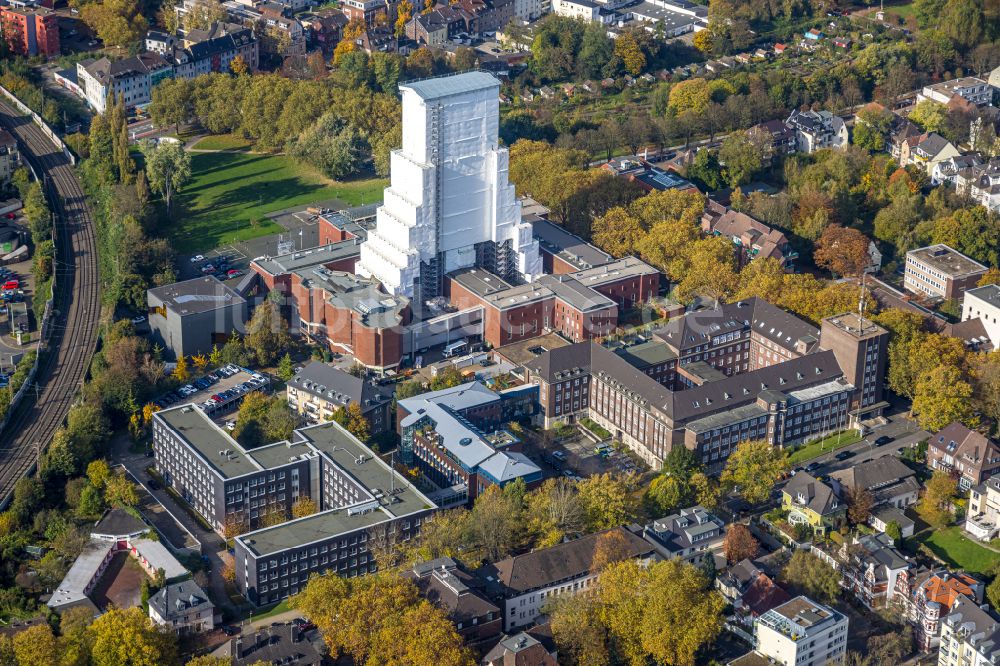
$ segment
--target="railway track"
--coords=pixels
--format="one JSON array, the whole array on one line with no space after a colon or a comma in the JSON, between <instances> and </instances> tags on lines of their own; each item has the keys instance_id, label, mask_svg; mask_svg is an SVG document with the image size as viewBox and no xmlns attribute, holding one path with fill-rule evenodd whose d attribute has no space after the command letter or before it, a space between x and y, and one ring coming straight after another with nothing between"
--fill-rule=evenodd
<instances>
[{"instance_id":1,"label":"railway track","mask_svg":"<svg viewBox=\"0 0 1000 666\"><path fill-rule=\"evenodd\" d=\"M44 183L55 220L56 259L54 267L56 278L51 329L34 381L0 433L0 508L9 504L16 482L36 470L39 456L63 422L84 380L96 347L100 309L99 281L95 225L82 188L68 159L28 117L22 116L8 103L0 100L0 124L14 135L20 147L22 158L30 163Z\"/></svg>"}]
</instances>

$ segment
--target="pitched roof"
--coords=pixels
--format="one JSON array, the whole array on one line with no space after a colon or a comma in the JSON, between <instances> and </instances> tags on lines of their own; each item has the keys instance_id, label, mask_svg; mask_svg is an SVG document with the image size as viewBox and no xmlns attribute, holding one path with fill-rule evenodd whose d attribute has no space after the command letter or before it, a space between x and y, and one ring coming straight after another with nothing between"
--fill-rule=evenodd
<instances>
[{"instance_id":1,"label":"pitched roof","mask_svg":"<svg viewBox=\"0 0 1000 666\"><path fill-rule=\"evenodd\" d=\"M759 573L744 593L742 597L743 606L749 609L753 615L758 616L789 601L791 597L785 590L764 573Z\"/></svg>"},{"instance_id":2,"label":"pitched roof","mask_svg":"<svg viewBox=\"0 0 1000 666\"><path fill-rule=\"evenodd\" d=\"M506 558L483 568L480 575L494 577L503 587L502 596L515 596L531 590L546 587L556 582L579 577L588 573L593 563L596 546L600 538L607 533L618 531L624 538L627 557L634 558L652 555L653 547L631 531L619 527L593 534L521 555Z\"/></svg>"},{"instance_id":3,"label":"pitched roof","mask_svg":"<svg viewBox=\"0 0 1000 666\"><path fill-rule=\"evenodd\" d=\"M981 469L984 463L1000 455L1000 448L997 443L978 432L970 429L959 422L953 422L936 433L928 440L929 446L956 459L960 458L967 463Z\"/></svg>"},{"instance_id":4,"label":"pitched roof","mask_svg":"<svg viewBox=\"0 0 1000 666\"><path fill-rule=\"evenodd\" d=\"M846 469L833 472L829 476L849 488L860 487L872 492L893 486L908 478L915 476L915 472L895 456L886 456L860 463Z\"/></svg>"},{"instance_id":5,"label":"pitched roof","mask_svg":"<svg viewBox=\"0 0 1000 666\"><path fill-rule=\"evenodd\" d=\"M206 593L192 579L167 585L151 597L148 602L165 620L185 615L192 611L204 611L214 608Z\"/></svg>"},{"instance_id":6,"label":"pitched roof","mask_svg":"<svg viewBox=\"0 0 1000 666\"><path fill-rule=\"evenodd\" d=\"M782 492L790 497L793 504L800 504L822 516L838 509L839 505L833 490L828 486L803 470L795 474L786 484ZM800 496L804 501L800 503L799 498Z\"/></svg>"}]
</instances>

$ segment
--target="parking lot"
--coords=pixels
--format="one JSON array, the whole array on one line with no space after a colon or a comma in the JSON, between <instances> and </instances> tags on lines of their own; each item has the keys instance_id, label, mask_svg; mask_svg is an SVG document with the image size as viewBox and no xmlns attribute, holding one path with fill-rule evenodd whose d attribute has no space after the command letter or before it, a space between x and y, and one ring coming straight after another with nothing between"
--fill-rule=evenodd
<instances>
[{"instance_id":1,"label":"parking lot","mask_svg":"<svg viewBox=\"0 0 1000 666\"><path fill-rule=\"evenodd\" d=\"M230 364L207 374L181 387L162 396L153 402L158 406L164 408L177 404L196 404L211 418L218 419L237 409L246 394L255 391L267 391L270 386L270 380L267 376Z\"/></svg>"},{"instance_id":2,"label":"parking lot","mask_svg":"<svg viewBox=\"0 0 1000 666\"><path fill-rule=\"evenodd\" d=\"M576 476L581 478L608 472L621 473L638 473L642 471L627 453L615 448L610 442L599 444L576 429L571 435L556 441L544 456L545 461L558 472L568 477ZM601 446L601 453L597 451Z\"/></svg>"}]
</instances>

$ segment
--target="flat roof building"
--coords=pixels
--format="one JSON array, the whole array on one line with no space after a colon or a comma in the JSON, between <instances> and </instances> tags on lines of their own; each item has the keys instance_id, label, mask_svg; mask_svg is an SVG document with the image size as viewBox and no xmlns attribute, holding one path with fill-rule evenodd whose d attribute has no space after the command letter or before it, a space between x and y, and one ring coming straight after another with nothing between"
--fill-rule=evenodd
<instances>
[{"instance_id":1,"label":"flat roof building","mask_svg":"<svg viewBox=\"0 0 1000 666\"><path fill-rule=\"evenodd\" d=\"M848 626L848 618L834 609L817 603L804 596L799 596L764 613L755 623L756 652L762 656L784 666L828 666L845 663Z\"/></svg>"},{"instance_id":2,"label":"flat roof building","mask_svg":"<svg viewBox=\"0 0 1000 666\"><path fill-rule=\"evenodd\" d=\"M210 353L215 345L223 346L234 331L243 333L248 319L248 305L246 300L230 287L213 276L204 276L147 290L148 316L152 339L176 356L187 356Z\"/></svg>"},{"instance_id":3,"label":"flat roof building","mask_svg":"<svg viewBox=\"0 0 1000 666\"><path fill-rule=\"evenodd\" d=\"M938 244L907 251L904 278L904 288L910 292L944 300L961 299L967 290L975 287L979 280L987 272L987 267L944 244Z\"/></svg>"}]
</instances>

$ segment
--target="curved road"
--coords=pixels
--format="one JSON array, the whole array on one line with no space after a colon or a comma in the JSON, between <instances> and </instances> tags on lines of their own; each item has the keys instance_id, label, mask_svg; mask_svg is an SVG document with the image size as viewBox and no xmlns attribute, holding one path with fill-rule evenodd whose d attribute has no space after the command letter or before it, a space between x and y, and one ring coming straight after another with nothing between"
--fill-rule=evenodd
<instances>
[{"instance_id":1,"label":"curved road","mask_svg":"<svg viewBox=\"0 0 1000 666\"><path fill-rule=\"evenodd\" d=\"M35 471L39 451L48 445L54 433L63 422L84 380L96 346L100 304L95 226L81 186L68 159L28 117L22 116L5 101L0 100L0 124L16 137L23 157L44 180L49 201L55 214L57 255L54 269L56 274L55 308L48 341L34 383L0 434L0 508L9 503L15 482Z\"/></svg>"}]
</instances>

